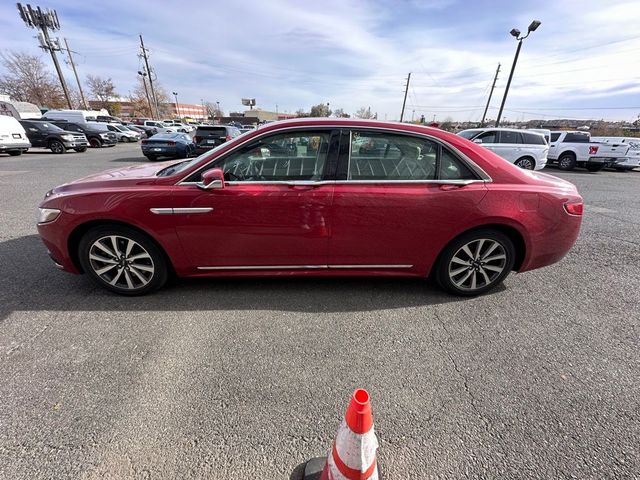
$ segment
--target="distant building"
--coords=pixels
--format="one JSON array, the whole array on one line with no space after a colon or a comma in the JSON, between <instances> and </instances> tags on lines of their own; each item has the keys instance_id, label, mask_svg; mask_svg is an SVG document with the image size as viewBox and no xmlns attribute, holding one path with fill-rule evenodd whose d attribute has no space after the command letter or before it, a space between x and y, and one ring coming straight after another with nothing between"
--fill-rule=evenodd
<instances>
[{"instance_id":1,"label":"distant building","mask_svg":"<svg viewBox=\"0 0 640 480\"><path fill-rule=\"evenodd\" d=\"M181 118L188 117L196 119L205 119L207 115L207 110L205 106L197 104L167 103L162 105L169 116L174 117L179 117Z\"/></svg>"},{"instance_id":2,"label":"distant building","mask_svg":"<svg viewBox=\"0 0 640 480\"><path fill-rule=\"evenodd\" d=\"M161 114L163 118L181 118L188 117L200 120L206 119L207 113L206 106L195 104L187 104L168 102L160 104ZM108 110L109 105L119 104L120 108L119 117L124 118L129 118L141 115L135 111L135 105L126 98L115 98L111 101L107 102L101 102L96 100L90 100L89 104L91 108L101 107L106 104Z\"/></svg>"}]
</instances>

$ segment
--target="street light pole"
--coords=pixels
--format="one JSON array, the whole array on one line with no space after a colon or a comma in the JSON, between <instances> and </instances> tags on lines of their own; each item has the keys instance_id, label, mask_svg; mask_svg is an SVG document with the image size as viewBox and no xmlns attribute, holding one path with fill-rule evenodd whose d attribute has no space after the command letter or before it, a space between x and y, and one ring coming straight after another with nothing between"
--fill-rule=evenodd
<instances>
[{"instance_id":1,"label":"street light pole","mask_svg":"<svg viewBox=\"0 0 640 480\"><path fill-rule=\"evenodd\" d=\"M530 33L534 31L540 26L541 22L535 19L528 27L528 31L526 35L522 37L520 35L521 32L515 28L511 30L510 34L518 41L518 44L511 69L499 111L496 120L495 127L499 126L504 107L507 97L514 72L522 45L522 41L530 35Z\"/></svg>"},{"instance_id":2,"label":"street light pole","mask_svg":"<svg viewBox=\"0 0 640 480\"><path fill-rule=\"evenodd\" d=\"M176 111L177 116L180 117L180 114L178 100L178 93L176 92L172 92L174 96L175 99Z\"/></svg>"}]
</instances>

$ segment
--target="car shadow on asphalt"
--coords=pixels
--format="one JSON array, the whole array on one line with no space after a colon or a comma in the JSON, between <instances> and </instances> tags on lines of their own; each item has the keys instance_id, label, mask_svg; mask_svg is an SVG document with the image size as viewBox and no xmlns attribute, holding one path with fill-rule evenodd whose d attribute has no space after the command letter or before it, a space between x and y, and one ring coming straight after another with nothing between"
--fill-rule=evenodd
<instances>
[{"instance_id":1,"label":"car shadow on asphalt","mask_svg":"<svg viewBox=\"0 0 640 480\"><path fill-rule=\"evenodd\" d=\"M433 305L461 301L466 299L445 294L425 280L406 278L325 278L281 277L221 278L176 279L159 291L142 297L125 297L110 293L95 285L84 275L74 275L59 271L47 256L46 249L36 234L0 242L0 257L3 263L3 274L0 278L0 322L12 312L18 310L74 311L143 310L147 311L268 310L316 313L362 311L371 311ZM505 288L500 286L492 292L498 293Z\"/></svg>"}]
</instances>

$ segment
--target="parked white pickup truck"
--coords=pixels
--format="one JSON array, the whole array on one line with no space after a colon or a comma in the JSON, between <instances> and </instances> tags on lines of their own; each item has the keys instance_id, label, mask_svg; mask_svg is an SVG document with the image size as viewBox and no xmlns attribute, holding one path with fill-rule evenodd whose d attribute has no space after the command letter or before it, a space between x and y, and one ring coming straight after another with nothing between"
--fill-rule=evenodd
<instances>
[{"instance_id":1,"label":"parked white pickup truck","mask_svg":"<svg viewBox=\"0 0 640 480\"><path fill-rule=\"evenodd\" d=\"M625 144L630 145L626 155L626 161L617 163L612 167L619 171L631 170L640 166L640 138L636 137L592 137L593 141L611 144Z\"/></svg>"},{"instance_id":2,"label":"parked white pickup truck","mask_svg":"<svg viewBox=\"0 0 640 480\"><path fill-rule=\"evenodd\" d=\"M561 170L573 170L576 166L583 167L592 172L597 172L606 166L615 168L616 163L624 163L629 146L624 144L612 144L592 142L589 132L573 131L565 132L551 132L551 141L548 156L548 164L556 163Z\"/></svg>"}]
</instances>

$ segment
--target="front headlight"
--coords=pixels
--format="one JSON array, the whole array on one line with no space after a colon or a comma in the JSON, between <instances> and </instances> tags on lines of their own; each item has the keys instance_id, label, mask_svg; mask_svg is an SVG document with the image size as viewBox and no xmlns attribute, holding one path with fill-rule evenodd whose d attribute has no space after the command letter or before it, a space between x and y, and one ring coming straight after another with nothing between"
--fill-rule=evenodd
<instances>
[{"instance_id":1,"label":"front headlight","mask_svg":"<svg viewBox=\"0 0 640 480\"><path fill-rule=\"evenodd\" d=\"M59 209L39 208L38 223L40 224L53 222L57 219L61 212Z\"/></svg>"},{"instance_id":2,"label":"front headlight","mask_svg":"<svg viewBox=\"0 0 640 480\"><path fill-rule=\"evenodd\" d=\"M100 133L100 137L101 137L105 139L109 138L109 137L108 133Z\"/></svg>"},{"instance_id":3,"label":"front headlight","mask_svg":"<svg viewBox=\"0 0 640 480\"><path fill-rule=\"evenodd\" d=\"M74 139L73 135L69 134L65 134L60 137L67 141L73 141Z\"/></svg>"}]
</instances>

